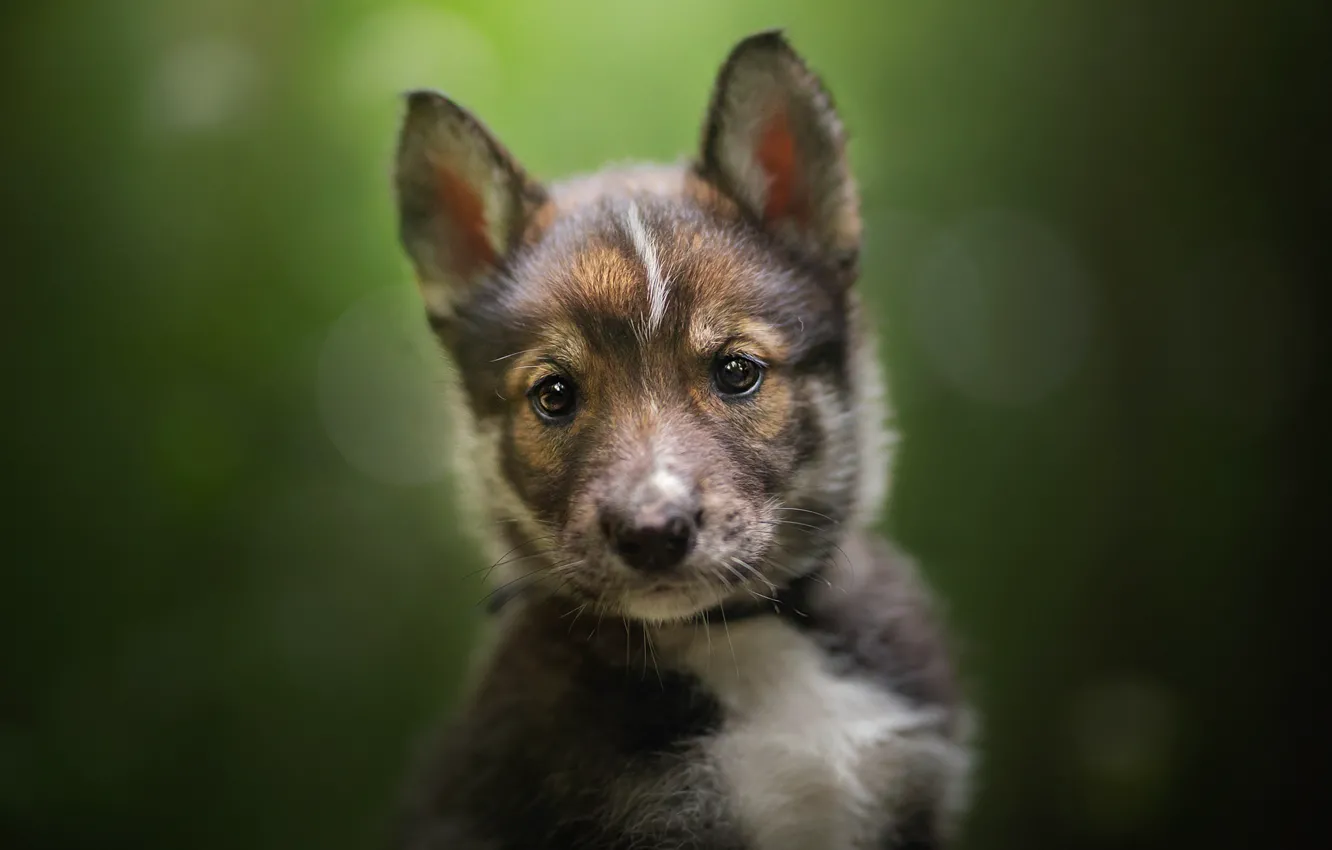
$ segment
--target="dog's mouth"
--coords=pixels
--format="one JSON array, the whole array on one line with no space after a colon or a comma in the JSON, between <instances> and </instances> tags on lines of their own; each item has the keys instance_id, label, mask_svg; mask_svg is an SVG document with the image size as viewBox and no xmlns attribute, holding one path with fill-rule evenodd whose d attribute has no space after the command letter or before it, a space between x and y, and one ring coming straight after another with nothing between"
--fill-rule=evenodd
<instances>
[{"instance_id":1,"label":"dog's mouth","mask_svg":"<svg viewBox=\"0 0 1332 850\"><path fill-rule=\"evenodd\" d=\"M735 600L760 599L775 591L774 580L749 563L763 563L760 557L753 556L748 560L735 559L739 563L731 564L724 559L700 554L669 574L654 576L619 573L623 580L617 606L623 615L636 619L654 621L685 621L695 618L704 612Z\"/></svg>"},{"instance_id":2,"label":"dog's mouth","mask_svg":"<svg viewBox=\"0 0 1332 850\"><path fill-rule=\"evenodd\" d=\"M658 584L644 589L628 591L622 596L619 607L624 615L632 619L656 622L674 622L691 620L702 612L719 605L730 596L723 588L701 581L665 585Z\"/></svg>"}]
</instances>

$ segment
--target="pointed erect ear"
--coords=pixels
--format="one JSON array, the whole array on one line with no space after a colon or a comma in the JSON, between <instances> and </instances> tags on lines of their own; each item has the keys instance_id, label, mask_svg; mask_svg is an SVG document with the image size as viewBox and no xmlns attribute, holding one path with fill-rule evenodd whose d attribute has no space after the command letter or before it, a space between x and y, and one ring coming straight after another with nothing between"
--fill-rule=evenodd
<instances>
[{"instance_id":1,"label":"pointed erect ear","mask_svg":"<svg viewBox=\"0 0 1332 850\"><path fill-rule=\"evenodd\" d=\"M859 201L845 155L845 135L833 103L817 77L789 45L781 31L760 32L741 41L733 50L719 72L705 126L699 172L739 204L757 223L806 259L825 265L849 281L855 274L860 244Z\"/></svg>"},{"instance_id":2,"label":"pointed erect ear","mask_svg":"<svg viewBox=\"0 0 1332 850\"><path fill-rule=\"evenodd\" d=\"M500 267L519 242L529 221L547 198L543 189L525 175L507 151L475 117L443 95L427 91L414 91L407 96L407 110L400 133L395 176L401 240L414 265L428 313L437 318L447 318L467 292Z\"/></svg>"}]
</instances>

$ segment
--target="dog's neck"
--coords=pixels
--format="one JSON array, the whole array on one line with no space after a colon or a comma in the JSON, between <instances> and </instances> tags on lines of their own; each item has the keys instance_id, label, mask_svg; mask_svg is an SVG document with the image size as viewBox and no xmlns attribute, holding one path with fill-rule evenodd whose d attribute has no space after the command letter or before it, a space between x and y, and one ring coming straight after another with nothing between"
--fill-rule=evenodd
<instances>
[{"instance_id":1,"label":"dog's neck","mask_svg":"<svg viewBox=\"0 0 1332 850\"><path fill-rule=\"evenodd\" d=\"M705 622L719 621L727 623L750 619L755 617L770 616L793 620L807 619L810 615L809 608L809 593L814 584L825 580L822 575L822 568L817 568L794 579L786 585L775 590L771 596L762 597L758 596L724 602L705 611L700 615Z\"/></svg>"}]
</instances>

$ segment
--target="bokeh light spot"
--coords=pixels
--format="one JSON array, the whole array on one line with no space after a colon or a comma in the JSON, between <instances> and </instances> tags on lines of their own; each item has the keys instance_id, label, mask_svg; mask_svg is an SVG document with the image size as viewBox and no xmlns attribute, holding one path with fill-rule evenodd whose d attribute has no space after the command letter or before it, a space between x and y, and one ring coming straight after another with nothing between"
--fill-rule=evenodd
<instances>
[{"instance_id":1,"label":"bokeh light spot","mask_svg":"<svg viewBox=\"0 0 1332 850\"><path fill-rule=\"evenodd\" d=\"M350 36L341 68L343 92L354 102L376 107L410 89L445 87L450 95L467 105L490 101L501 78L500 65L491 41L463 17L445 10L421 5L389 7L366 19Z\"/></svg>"},{"instance_id":2,"label":"bokeh light spot","mask_svg":"<svg viewBox=\"0 0 1332 850\"><path fill-rule=\"evenodd\" d=\"M245 46L233 40L211 38L181 43L166 53L154 78L149 105L149 122L155 130L166 132L198 132L216 129L239 117L254 92L259 76L257 59Z\"/></svg>"},{"instance_id":3,"label":"bokeh light spot","mask_svg":"<svg viewBox=\"0 0 1332 850\"><path fill-rule=\"evenodd\" d=\"M449 396L444 385L448 378L447 367L428 330L418 294L409 287L389 287L369 293L347 310L332 327L321 350L318 380L320 414L327 434L351 465L364 474L383 483L402 485L424 484L441 480L449 472Z\"/></svg>"},{"instance_id":4,"label":"bokeh light spot","mask_svg":"<svg viewBox=\"0 0 1332 850\"><path fill-rule=\"evenodd\" d=\"M939 234L927 248L908 295L908 320L930 367L952 388L976 402L999 404L1028 404L1037 402L1061 386L1077 370L1089 346L1094 317L1093 290L1070 248L1046 227L1026 217L1003 211L976 212Z\"/></svg>"},{"instance_id":5,"label":"bokeh light spot","mask_svg":"<svg viewBox=\"0 0 1332 850\"><path fill-rule=\"evenodd\" d=\"M1077 776L1075 805L1081 818L1098 832L1122 833L1141 829L1167 802L1167 789L1177 750L1178 710L1171 695L1154 683L1133 677L1104 681L1084 690L1073 702L1070 718L1072 772Z\"/></svg>"}]
</instances>

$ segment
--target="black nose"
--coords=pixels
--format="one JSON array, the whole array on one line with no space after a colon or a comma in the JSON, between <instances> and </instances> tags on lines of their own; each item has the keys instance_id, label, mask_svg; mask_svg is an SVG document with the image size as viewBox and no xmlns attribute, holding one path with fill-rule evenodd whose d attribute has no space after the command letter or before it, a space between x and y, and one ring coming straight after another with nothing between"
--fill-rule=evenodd
<instances>
[{"instance_id":1,"label":"black nose","mask_svg":"<svg viewBox=\"0 0 1332 850\"><path fill-rule=\"evenodd\" d=\"M630 567L645 571L661 571L677 565L692 550L697 530L697 518L682 512L658 513L649 516L627 517L614 512L605 512L602 517L603 530L615 551Z\"/></svg>"}]
</instances>

